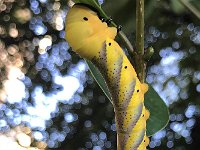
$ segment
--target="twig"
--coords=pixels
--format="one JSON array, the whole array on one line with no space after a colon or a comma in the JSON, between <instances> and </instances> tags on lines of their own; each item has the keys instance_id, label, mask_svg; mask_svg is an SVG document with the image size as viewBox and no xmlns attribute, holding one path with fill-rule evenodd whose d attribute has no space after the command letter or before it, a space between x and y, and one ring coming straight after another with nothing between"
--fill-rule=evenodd
<instances>
[{"instance_id":1,"label":"twig","mask_svg":"<svg viewBox=\"0 0 200 150\"><path fill-rule=\"evenodd\" d=\"M200 11L192 5L190 5L192 4L187 1L189 0L180 0L181 3L190 11L199 19L200 19Z\"/></svg>"},{"instance_id":2,"label":"twig","mask_svg":"<svg viewBox=\"0 0 200 150\"><path fill-rule=\"evenodd\" d=\"M145 62L143 58L144 52L144 0L136 0L136 49L138 53L140 60L139 58L139 62L137 62L136 66L138 66L138 76L141 82L144 82L145 78L145 70L146 66Z\"/></svg>"},{"instance_id":3,"label":"twig","mask_svg":"<svg viewBox=\"0 0 200 150\"><path fill-rule=\"evenodd\" d=\"M142 55L144 54L144 1L142 0L137 0L136 3L136 44L137 52Z\"/></svg>"},{"instance_id":4,"label":"twig","mask_svg":"<svg viewBox=\"0 0 200 150\"><path fill-rule=\"evenodd\" d=\"M129 52L132 53L134 52L133 46L132 45L126 36L123 31L119 31L118 36L119 34L120 39L123 40L124 43Z\"/></svg>"}]
</instances>

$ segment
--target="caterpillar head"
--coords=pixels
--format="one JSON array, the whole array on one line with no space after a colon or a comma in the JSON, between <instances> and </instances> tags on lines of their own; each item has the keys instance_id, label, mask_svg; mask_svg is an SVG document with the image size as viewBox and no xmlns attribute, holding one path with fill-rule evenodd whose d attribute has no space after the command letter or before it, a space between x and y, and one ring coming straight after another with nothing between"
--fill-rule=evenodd
<instances>
[{"instance_id":1,"label":"caterpillar head","mask_svg":"<svg viewBox=\"0 0 200 150\"><path fill-rule=\"evenodd\" d=\"M98 16L96 12L87 7L83 5L74 5L69 11L66 18L66 38L71 47L75 50L79 49L85 42L85 40L96 34L100 31L103 31L106 27L107 29L107 25L106 23L101 21Z\"/></svg>"},{"instance_id":2,"label":"caterpillar head","mask_svg":"<svg viewBox=\"0 0 200 150\"><path fill-rule=\"evenodd\" d=\"M81 48L83 48L88 42L95 41L92 39L102 38L101 34L102 35L105 36L114 38L116 34L116 28L115 30L111 29L114 27L108 27L106 23L99 19L97 12L96 12L84 5L76 4L69 10L66 19L66 39L74 51L76 51ZM101 40L105 42L105 38ZM95 42L102 42L97 40L96 40ZM94 43L89 43L94 45L96 44Z\"/></svg>"}]
</instances>

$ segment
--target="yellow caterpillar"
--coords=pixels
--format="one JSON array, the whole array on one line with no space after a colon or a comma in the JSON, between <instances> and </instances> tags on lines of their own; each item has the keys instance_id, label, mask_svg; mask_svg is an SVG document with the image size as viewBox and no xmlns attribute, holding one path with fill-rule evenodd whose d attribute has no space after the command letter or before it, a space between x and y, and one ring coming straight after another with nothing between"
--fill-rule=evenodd
<instances>
[{"instance_id":1,"label":"yellow caterpillar","mask_svg":"<svg viewBox=\"0 0 200 150\"><path fill-rule=\"evenodd\" d=\"M93 62L102 74L106 82L112 98L112 102L114 106L115 115L118 137L118 146L117 146L119 150L145 150L149 143L149 139L146 136L146 121L149 117L149 112L145 109L144 102L144 93L147 91L148 87L146 84L141 84L133 67L124 53L122 49L114 39L117 33L117 29L114 27L108 27L106 23L100 20L96 12L84 5L78 4L75 4L69 11L66 18L66 39L73 50L77 53L82 57L87 59Z\"/></svg>"}]
</instances>

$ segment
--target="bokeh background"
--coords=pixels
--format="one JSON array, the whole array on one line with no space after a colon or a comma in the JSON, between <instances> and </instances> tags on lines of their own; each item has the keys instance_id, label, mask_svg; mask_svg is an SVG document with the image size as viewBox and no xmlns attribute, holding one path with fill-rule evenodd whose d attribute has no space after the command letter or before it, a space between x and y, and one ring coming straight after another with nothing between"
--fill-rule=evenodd
<instances>
[{"instance_id":1,"label":"bokeh background","mask_svg":"<svg viewBox=\"0 0 200 150\"><path fill-rule=\"evenodd\" d=\"M65 19L68 9L67 5L65 0L1 0L0 3L0 118L0 150L50 149L61 150L104 150L108 149L112 150L116 150L116 130L113 109L111 104L92 77L85 62L69 49L68 43L64 40L65 34ZM155 51L154 55L148 63L147 82L152 85L162 98L170 110L170 121L166 128L160 131L153 136L149 145L149 149L195 150L200 148L199 144L200 140L200 38L200 19L188 9L182 5L179 0L152 0L145 2L145 47L153 46ZM111 15L115 22L122 25L124 30L132 42L135 38L134 24L135 16L135 2L130 0L118 1L110 1L101 1L106 12ZM200 3L196 0L186 1L200 12Z\"/></svg>"}]
</instances>

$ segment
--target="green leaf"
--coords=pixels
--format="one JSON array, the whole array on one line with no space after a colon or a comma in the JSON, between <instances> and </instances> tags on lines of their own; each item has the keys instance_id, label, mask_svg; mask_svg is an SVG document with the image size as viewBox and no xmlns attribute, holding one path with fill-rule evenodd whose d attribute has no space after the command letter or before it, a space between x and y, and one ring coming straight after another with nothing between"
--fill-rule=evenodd
<instances>
[{"instance_id":1,"label":"green leaf","mask_svg":"<svg viewBox=\"0 0 200 150\"><path fill-rule=\"evenodd\" d=\"M145 95L145 104L146 108L150 111L150 117L147 121L147 135L150 136L154 134L162 129L168 124L169 118L169 113L168 108L161 98L153 88L150 84L149 86L149 89L147 93Z\"/></svg>"},{"instance_id":2,"label":"green leaf","mask_svg":"<svg viewBox=\"0 0 200 150\"><path fill-rule=\"evenodd\" d=\"M190 1L191 5L192 5L197 9L200 11L200 5L199 0L192 0Z\"/></svg>"},{"instance_id":3,"label":"green leaf","mask_svg":"<svg viewBox=\"0 0 200 150\"><path fill-rule=\"evenodd\" d=\"M180 0L181 3L190 11L199 19L200 19L200 7L199 0L198 1L196 0L191 1L191 2L187 0Z\"/></svg>"},{"instance_id":4,"label":"green leaf","mask_svg":"<svg viewBox=\"0 0 200 150\"><path fill-rule=\"evenodd\" d=\"M75 3L83 3L91 6L95 8L100 14L100 16L108 19L109 18L106 14L101 7L101 4L100 6L97 0L74 0ZM116 27L116 25L113 21L112 24L112 25Z\"/></svg>"},{"instance_id":5,"label":"green leaf","mask_svg":"<svg viewBox=\"0 0 200 150\"><path fill-rule=\"evenodd\" d=\"M186 11L185 7L179 2L181 1L174 0L176 1L172 0L170 1L170 5L172 9L175 13L180 14Z\"/></svg>"},{"instance_id":6,"label":"green leaf","mask_svg":"<svg viewBox=\"0 0 200 150\"><path fill-rule=\"evenodd\" d=\"M99 12L102 17L108 18L104 11L102 10L101 5L100 6L97 0L74 0L75 3L81 3L89 5L93 7Z\"/></svg>"},{"instance_id":7,"label":"green leaf","mask_svg":"<svg viewBox=\"0 0 200 150\"><path fill-rule=\"evenodd\" d=\"M136 2L132 0L105 0L101 8L101 5L99 5L97 0L74 0L75 3L83 3L91 6L95 8L100 13L101 17L107 18L107 19L109 18L107 14L109 14L113 20L114 22L110 23L113 24L111 25L117 27L117 25L122 25L123 29L122 27L123 30L126 34L131 33L135 31L135 12ZM145 2L145 18L147 18L154 12L156 4L158 3L157 0L153 0ZM113 7L113 3L115 3L115 7ZM103 6L103 10L102 8Z\"/></svg>"},{"instance_id":8,"label":"green leaf","mask_svg":"<svg viewBox=\"0 0 200 150\"><path fill-rule=\"evenodd\" d=\"M169 120L169 114L168 109L164 102L163 101L153 88L149 84L149 89L147 93L145 95L145 104L146 108L150 111L150 117L147 122L147 136L150 136L154 134L164 128L167 124ZM90 61L86 60L86 61L93 76L96 81L99 85L100 87L111 102L111 96L109 92L108 88L103 77L100 72Z\"/></svg>"},{"instance_id":9,"label":"green leaf","mask_svg":"<svg viewBox=\"0 0 200 150\"><path fill-rule=\"evenodd\" d=\"M81 3L89 5L97 9L101 6L99 5L97 0L72 0L76 3Z\"/></svg>"}]
</instances>

